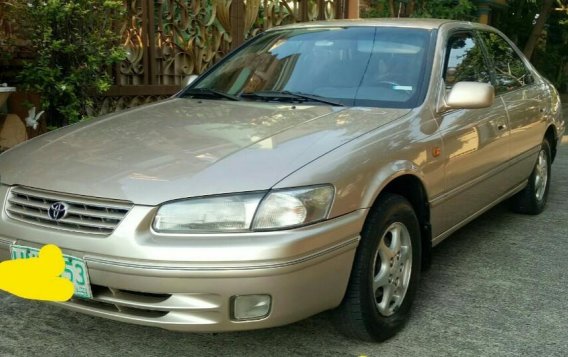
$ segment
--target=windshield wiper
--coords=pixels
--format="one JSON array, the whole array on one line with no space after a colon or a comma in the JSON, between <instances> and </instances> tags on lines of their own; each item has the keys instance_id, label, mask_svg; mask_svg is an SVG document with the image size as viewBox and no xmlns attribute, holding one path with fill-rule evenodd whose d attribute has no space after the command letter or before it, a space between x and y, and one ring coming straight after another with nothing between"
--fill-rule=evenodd
<instances>
[{"instance_id":1,"label":"windshield wiper","mask_svg":"<svg viewBox=\"0 0 568 357\"><path fill-rule=\"evenodd\" d=\"M182 97L194 97L217 98L221 98L230 100L235 101L240 101L241 98L218 90L207 88L191 88L182 93Z\"/></svg>"},{"instance_id":2,"label":"windshield wiper","mask_svg":"<svg viewBox=\"0 0 568 357\"><path fill-rule=\"evenodd\" d=\"M240 96L244 98L255 98L262 99L268 101L272 100L279 101L289 101L312 102L317 102L326 104L334 106L345 106L338 102L331 100L325 98L317 95L304 93L300 92L282 91L256 91L258 92L246 93L242 93Z\"/></svg>"}]
</instances>

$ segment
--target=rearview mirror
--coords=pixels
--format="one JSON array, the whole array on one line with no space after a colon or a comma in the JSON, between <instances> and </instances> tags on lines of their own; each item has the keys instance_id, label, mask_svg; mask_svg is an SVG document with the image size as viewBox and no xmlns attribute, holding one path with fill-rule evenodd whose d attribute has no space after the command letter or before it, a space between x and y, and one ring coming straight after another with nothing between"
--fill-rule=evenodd
<instances>
[{"instance_id":1,"label":"rearview mirror","mask_svg":"<svg viewBox=\"0 0 568 357\"><path fill-rule=\"evenodd\" d=\"M487 83L471 82L464 82L466 81L456 83L445 98L442 112L451 109L476 109L489 107L493 104L495 96L493 86Z\"/></svg>"}]
</instances>

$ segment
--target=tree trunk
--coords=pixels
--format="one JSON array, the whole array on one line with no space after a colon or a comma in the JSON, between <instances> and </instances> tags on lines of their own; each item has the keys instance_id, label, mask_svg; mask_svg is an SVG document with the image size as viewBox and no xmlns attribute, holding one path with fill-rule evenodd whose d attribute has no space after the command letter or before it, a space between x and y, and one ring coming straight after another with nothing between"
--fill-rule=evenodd
<instances>
[{"instance_id":1,"label":"tree trunk","mask_svg":"<svg viewBox=\"0 0 568 357\"><path fill-rule=\"evenodd\" d=\"M550 14L551 13L554 0L544 0L541 10L534 26L531 32L523 52L528 59L531 58L535 48Z\"/></svg>"}]
</instances>

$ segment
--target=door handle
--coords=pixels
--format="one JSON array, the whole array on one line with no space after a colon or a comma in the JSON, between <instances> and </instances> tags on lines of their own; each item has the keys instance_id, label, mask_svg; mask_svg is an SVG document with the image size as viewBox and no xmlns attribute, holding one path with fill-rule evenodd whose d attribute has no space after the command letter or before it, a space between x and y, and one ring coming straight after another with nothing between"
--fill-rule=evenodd
<instances>
[{"instance_id":1,"label":"door handle","mask_svg":"<svg viewBox=\"0 0 568 357\"><path fill-rule=\"evenodd\" d=\"M508 127L507 126L506 124L501 124L499 125L498 126L498 130L504 130Z\"/></svg>"}]
</instances>

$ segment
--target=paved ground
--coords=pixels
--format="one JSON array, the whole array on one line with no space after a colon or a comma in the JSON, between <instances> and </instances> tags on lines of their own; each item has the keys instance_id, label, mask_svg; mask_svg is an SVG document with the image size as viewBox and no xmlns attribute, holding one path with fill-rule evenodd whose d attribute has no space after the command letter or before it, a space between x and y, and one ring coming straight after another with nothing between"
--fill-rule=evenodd
<instances>
[{"instance_id":1,"label":"paved ground","mask_svg":"<svg viewBox=\"0 0 568 357\"><path fill-rule=\"evenodd\" d=\"M290 326L260 331L214 335L174 333L157 329L135 326L86 316L41 303L26 301L0 293L0 356L53 356L81 356L85 355L114 356L128 355L139 356L437 356L567 356L568 349L568 205L568 136L553 167L553 179L548 209L541 216L533 217L512 214L502 204L455 234L435 249L432 268L423 275L421 286L409 325L395 338L383 344L371 344L348 340L336 333L326 313Z\"/></svg>"}]
</instances>

